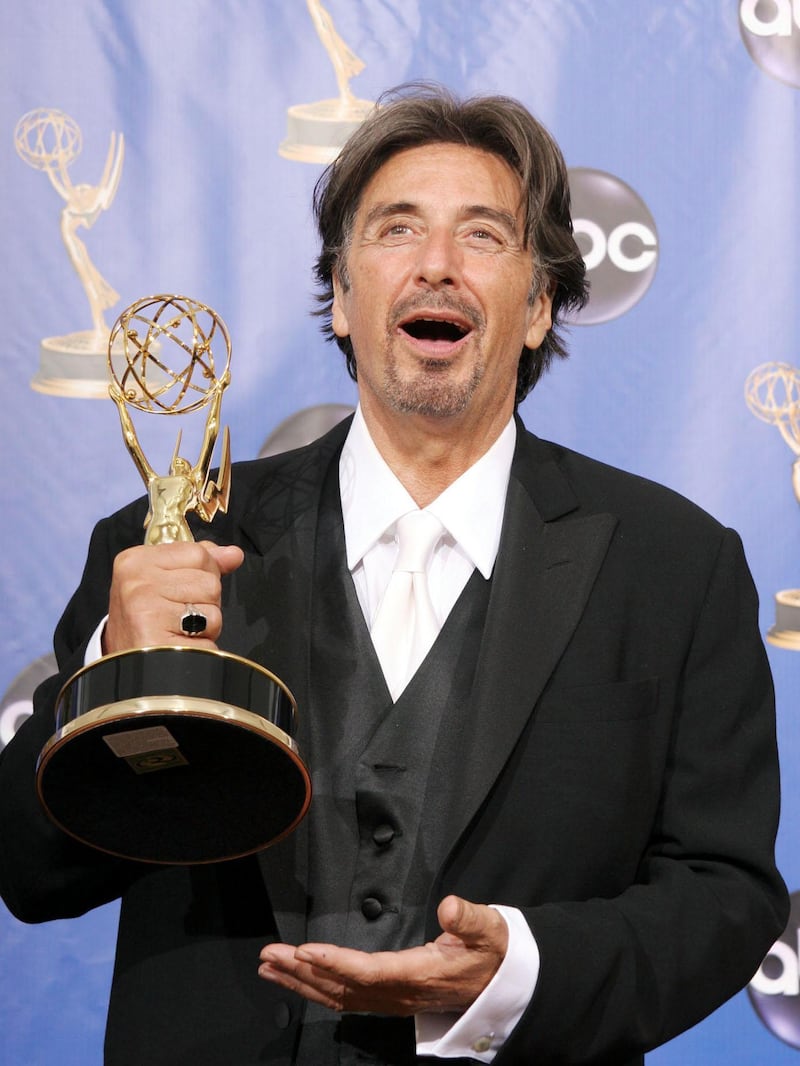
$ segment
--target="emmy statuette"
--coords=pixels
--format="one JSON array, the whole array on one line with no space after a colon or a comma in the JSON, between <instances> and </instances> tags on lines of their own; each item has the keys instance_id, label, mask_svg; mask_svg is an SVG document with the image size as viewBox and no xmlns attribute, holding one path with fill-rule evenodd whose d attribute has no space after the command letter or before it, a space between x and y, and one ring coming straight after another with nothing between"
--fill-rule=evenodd
<instances>
[{"instance_id":1,"label":"emmy statuette","mask_svg":"<svg viewBox=\"0 0 800 1066\"><path fill-rule=\"evenodd\" d=\"M287 111L287 135L279 147L279 154L287 159L304 162L326 164L334 160L348 138L375 106L373 102L355 97L349 85L350 80L364 69L364 63L350 48L337 32L330 14L318 0L306 0L308 10L317 33L333 66L339 92L338 97L290 106Z\"/></svg>"},{"instance_id":2,"label":"emmy statuette","mask_svg":"<svg viewBox=\"0 0 800 1066\"><path fill-rule=\"evenodd\" d=\"M205 617L187 604L183 622L187 644L124 651L104 657L80 670L64 685L56 704L56 731L39 756L37 786L41 802L54 822L76 839L110 854L151 863L192 864L235 858L261 849L289 834L304 816L310 801L310 777L294 742L295 700L283 682L264 667L230 653L191 645L191 633L203 631ZM125 442L150 497L144 542L154 544L193 539L186 517L192 511L205 523L227 508L230 482L229 434L223 429L219 473L211 478L211 460L220 431L221 399L229 381L230 341L224 322L209 307L180 295L144 297L121 314L108 339L109 392L118 410ZM181 432L167 474L157 475L142 450L129 409L177 416L207 411L196 464L180 456ZM212 345L220 340L225 349L224 367L216 367Z\"/></svg>"},{"instance_id":3,"label":"emmy statuette","mask_svg":"<svg viewBox=\"0 0 800 1066\"><path fill-rule=\"evenodd\" d=\"M745 384L745 399L752 413L763 421L777 426L783 439L796 456L792 466L792 483L796 499L800 504L800 371L789 364L774 362L761 365L752 371ZM775 646L800 652L800 589L782 589L775 593L775 623L767 632L766 639Z\"/></svg>"},{"instance_id":4,"label":"emmy statuette","mask_svg":"<svg viewBox=\"0 0 800 1066\"><path fill-rule=\"evenodd\" d=\"M51 184L64 201L60 222L61 236L71 263L82 285L88 301L93 328L63 335L43 338L40 345L40 366L30 385L40 393L71 397L107 398L106 354L109 331L103 312L118 301L119 295L101 274L91 259L86 245L78 235L78 229L89 229L112 204L119 184L124 158L124 137L112 132L103 172L97 185L73 184L68 169L82 149L82 132L73 118L57 109L38 109L27 113L19 119L14 134L15 148L21 159L35 169L45 172Z\"/></svg>"}]
</instances>

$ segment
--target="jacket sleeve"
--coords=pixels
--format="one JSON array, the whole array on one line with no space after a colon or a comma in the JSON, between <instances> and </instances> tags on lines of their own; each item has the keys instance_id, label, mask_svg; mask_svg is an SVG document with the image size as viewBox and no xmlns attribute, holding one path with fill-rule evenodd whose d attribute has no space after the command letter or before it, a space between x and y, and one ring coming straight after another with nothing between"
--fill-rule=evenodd
<instances>
[{"instance_id":1,"label":"jacket sleeve","mask_svg":"<svg viewBox=\"0 0 800 1066\"><path fill-rule=\"evenodd\" d=\"M757 624L757 600L737 535L725 532L678 683L667 759L656 818L633 884L613 898L553 901L523 909L542 954L537 988L524 1016L495 1059L496 1066L528 1062L579 1064L620 1063L669 1040L703 1018L746 984L788 920L787 892L774 863L774 842L780 804L772 682Z\"/></svg>"},{"instance_id":2,"label":"jacket sleeve","mask_svg":"<svg viewBox=\"0 0 800 1066\"><path fill-rule=\"evenodd\" d=\"M52 823L40 804L36 790L36 764L42 748L55 732L55 703L61 687L82 664L88 639L106 614L113 558L123 548L141 541L142 506L123 511L116 521L108 519L98 524L93 534L82 580L56 628L54 643L60 673L41 684L34 695L34 711L0 755L0 894L11 912L22 921L35 922L79 915L120 895L124 888L143 869L140 865L116 859L76 842Z\"/></svg>"}]
</instances>

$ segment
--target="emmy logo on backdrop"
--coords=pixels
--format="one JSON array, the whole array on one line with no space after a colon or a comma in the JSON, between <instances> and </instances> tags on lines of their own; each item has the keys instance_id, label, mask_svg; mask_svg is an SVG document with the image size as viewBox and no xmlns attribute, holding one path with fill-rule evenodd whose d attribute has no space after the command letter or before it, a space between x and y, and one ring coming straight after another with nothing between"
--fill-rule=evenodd
<instances>
[{"instance_id":1,"label":"emmy logo on backdrop","mask_svg":"<svg viewBox=\"0 0 800 1066\"><path fill-rule=\"evenodd\" d=\"M318 0L305 0L315 28L334 68L339 91L338 98L321 100L314 103L293 105L287 109L287 135L279 147L279 154L291 160L314 163L327 164L334 160L350 135L374 107L374 102L356 98L349 87L349 81L364 69L364 63L339 36L329 13Z\"/></svg>"},{"instance_id":2,"label":"emmy logo on backdrop","mask_svg":"<svg viewBox=\"0 0 800 1066\"><path fill-rule=\"evenodd\" d=\"M37 109L24 114L15 127L14 140L17 153L28 165L45 172L54 188L64 200L60 223L61 235L71 262L84 288L89 304L93 328L61 336L44 338L41 343L39 371L30 383L33 388L44 393L64 396L98 398L108 397L108 385L105 367L109 331L103 313L118 301L119 295L105 279L92 261L85 244L77 235L78 228L92 228L102 212L111 206L119 184L124 156L124 137L112 132L103 173L97 185L73 184L67 169L82 150L81 129L69 115L54 109Z\"/></svg>"},{"instance_id":3,"label":"emmy logo on backdrop","mask_svg":"<svg viewBox=\"0 0 800 1066\"><path fill-rule=\"evenodd\" d=\"M752 371L745 384L745 396L748 407L761 420L777 426L784 440L796 456L792 468L792 483L796 498L800 503L800 371L789 364L773 362L761 365ZM775 593L776 617L775 623L767 633L767 639L774 645L792 650L800 650L800 589L785 589Z\"/></svg>"},{"instance_id":4,"label":"emmy logo on backdrop","mask_svg":"<svg viewBox=\"0 0 800 1066\"><path fill-rule=\"evenodd\" d=\"M153 863L202 863L232 858L258 851L293 831L310 803L310 778L294 741L296 704L286 685L266 668L228 652L192 646L192 635L203 631L206 619L188 604L182 622L187 644L126 651L106 656L78 671L64 686L56 703L56 731L41 753L37 769L37 786L41 802L53 821L75 838L111 854ZM121 314L108 339L109 391L118 408L125 443L147 488L149 505L143 541L153 545L193 539L186 515L192 512L205 522L227 509L230 480L229 434L224 428L219 472L212 478L211 460L220 432L221 397L230 380L230 338L223 320L207 306L181 295L144 297ZM144 455L130 410L176 416L207 411L196 463L180 456L181 430L167 474L158 475ZM225 356L215 361L217 341Z\"/></svg>"}]
</instances>

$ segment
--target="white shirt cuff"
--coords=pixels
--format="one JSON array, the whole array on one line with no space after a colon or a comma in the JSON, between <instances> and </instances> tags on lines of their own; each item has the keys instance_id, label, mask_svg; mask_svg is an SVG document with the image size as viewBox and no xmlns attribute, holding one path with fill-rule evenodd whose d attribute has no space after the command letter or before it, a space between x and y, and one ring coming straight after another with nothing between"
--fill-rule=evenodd
<instances>
[{"instance_id":1,"label":"white shirt cuff","mask_svg":"<svg viewBox=\"0 0 800 1066\"><path fill-rule=\"evenodd\" d=\"M108 616L105 616L92 635L87 645L84 660L84 666L90 665L103 657L102 642L104 631Z\"/></svg>"},{"instance_id":2,"label":"white shirt cuff","mask_svg":"<svg viewBox=\"0 0 800 1066\"><path fill-rule=\"evenodd\" d=\"M475 1002L463 1013L428 1013L415 1016L417 1054L448 1058L468 1057L490 1064L521 1017L533 996L539 976L540 958L538 947L528 924L518 909L499 905L492 905L506 921L509 936L507 952L496 974Z\"/></svg>"}]
</instances>

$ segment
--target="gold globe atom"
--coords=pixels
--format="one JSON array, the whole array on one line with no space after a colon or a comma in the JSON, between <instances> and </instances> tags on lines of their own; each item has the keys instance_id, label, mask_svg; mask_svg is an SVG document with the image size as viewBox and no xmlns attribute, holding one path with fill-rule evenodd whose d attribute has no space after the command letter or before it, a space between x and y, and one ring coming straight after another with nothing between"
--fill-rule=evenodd
<instances>
[{"instance_id":1,"label":"gold globe atom","mask_svg":"<svg viewBox=\"0 0 800 1066\"><path fill-rule=\"evenodd\" d=\"M205 406L230 364L231 346L228 331L222 319L207 305L183 296L162 295L142 298L124 311L111 329L108 362L110 374L123 393L127 404L141 411L168 414L185 414ZM221 350L215 359L214 344Z\"/></svg>"},{"instance_id":2,"label":"gold globe atom","mask_svg":"<svg viewBox=\"0 0 800 1066\"><path fill-rule=\"evenodd\" d=\"M788 423L795 425L800 417L800 371L788 363L772 362L760 365L751 372L745 383L745 396L748 407L760 419L771 424Z\"/></svg>"},{"instance_id":3,"label":"gold globe atom","mask_svg":"<svg viewBox=\"0 0 800 1066\"><path fill-rule=\"evenodd\" d=\"M82 134L75 120L65 113L55 109L46 109L40 108L28 112L19 119L14 132L14 140L16 151L25 162L36 169L43 170L53 167L66 167L80 154L82 147Z\"/></svg>"}]
</instances>

